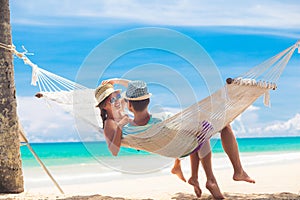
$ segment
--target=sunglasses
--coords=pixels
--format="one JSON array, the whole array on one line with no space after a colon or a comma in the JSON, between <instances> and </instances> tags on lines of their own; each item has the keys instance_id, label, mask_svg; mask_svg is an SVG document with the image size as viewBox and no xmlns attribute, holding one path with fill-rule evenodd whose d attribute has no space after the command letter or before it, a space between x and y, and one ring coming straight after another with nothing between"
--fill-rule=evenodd
<instances>
[{"instance_id":1,"label":"sunglasses","mask_svg":"<svg viewBox=\"0 0 300 200\"><path fill-rule=\"evenodd\" d=\"M118 93L115 97L113 97L108 101L112 104L113 104L118 100L121 98L121 94Z\"/></svg>"}]
</instances>

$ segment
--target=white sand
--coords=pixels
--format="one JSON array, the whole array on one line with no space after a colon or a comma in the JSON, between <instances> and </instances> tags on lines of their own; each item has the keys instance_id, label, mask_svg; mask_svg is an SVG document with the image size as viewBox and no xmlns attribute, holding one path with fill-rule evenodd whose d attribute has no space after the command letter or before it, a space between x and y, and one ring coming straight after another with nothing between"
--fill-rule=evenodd
<instances>
[{"instance_id":1,"label":"white sand","mask_svg":"<svg viewBox=\"0 0 300 200\"><path fill-rule=\"evenodd\" d=\"M193 188L189 185L181 181L175 176L169 173L171 166L168 167L161 171L154 173L136 175L124 174L117 172L110 172L103 175L103 169L96 164L89 165L60 167L51 167L50 169L66 194L61 196L58 191L40 168L34 169L25 169L25 181L26 191L23 195L38 195L51 197L53 198L80 195L89 195L98 194L116 197L133 198L171 199L177 193L181 193L193 195ZM253 184L233 181L232 178L233 171L227 158L223 157L213 159L214 171L222 192L231 193L242 193L246 194L255 193L273 193L288 192L300 194L300 157L291 159L287 159L283 153L281 161L276 160L257 165L251 166L251 159L255 158L242 155L244 167L248 174L257 181ZM209 194L205 187L205 176L202 167L199 173L199 179L201 188L205 194ZM182 160L183 164L184 173L188 179L190 174L189 165L189 158ZM226 164L221 167L217 166L224 162ZM0 199L9 196L3 195ZM261 157L256 158L261 160Z\"/></svg>"}]
</instances>

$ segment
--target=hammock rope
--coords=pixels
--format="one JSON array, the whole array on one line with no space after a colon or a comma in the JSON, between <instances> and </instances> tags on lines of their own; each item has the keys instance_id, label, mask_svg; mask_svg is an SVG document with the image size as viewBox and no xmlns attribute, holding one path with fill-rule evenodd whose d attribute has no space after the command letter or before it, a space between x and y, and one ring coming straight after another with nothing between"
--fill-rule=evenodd
<instances>
[{"instance_id":1,"label":"hammock rope","mask_svg":"<svg viewBox=\"0 0 300 200\"><path fill-rule=\"evenodd\" d=\"M169 157L177 158L188 155L195 149L200 146L207 140L222 129L244 111L261 96L264 95L264 105L270 105L270 99L269 91L277 88L276 83L294 52L297 47L299 52L300 40L297 43L246 72L240 76L235 78L227 78L225 86L209 96L160 123L153 126L145 132L133 135L127 135L122 140L122 145L124 146L147 151ZM56 102L68 112L72 113L76 117L81 119L102 133L99 109L95 110L96 102L94 96L94 90L81 85L64 78L40 68L29 60L26 54L29 54L24 47L25 52L21 53L17 51L13 45L10 46L0 43L0 47L10 50L26 64L32 67L32 79L31 83L34 85L38 84L41 95L47 99ZM76 113L74 107L81 112Z\"/></svg>"}]
</instances>

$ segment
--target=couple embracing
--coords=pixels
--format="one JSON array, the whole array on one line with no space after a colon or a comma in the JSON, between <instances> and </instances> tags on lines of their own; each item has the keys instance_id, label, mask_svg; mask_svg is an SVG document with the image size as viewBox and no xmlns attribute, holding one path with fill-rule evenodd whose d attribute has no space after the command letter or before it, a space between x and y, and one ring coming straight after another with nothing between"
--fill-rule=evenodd
<instances>
[{"instance_id":1,"label":"couple embracing","mask_svg":"<svg viewBox=\"0 0 300 200\"><path fill-rule=\"evenodd\" d=\"M120 148L123 135L140 133L145 131L155 124L159 123L166 119L168 116L155 117L149 113L148 108L150 101L151 93L148 92L147 84L143 81L131 81L123 79L111 79L102 82L100 86L95 91L95 97L98 103L96 107L99 107L103 124L104 133L108 147L113 156L117 156ZM191 172L191 176L187 183L191 184L194 188L195 193L199 198L202 192L199 185L198 178L198 172L200 161L207 177L206 187L215 199L224 199L212 170L211 153L210 144L208 140L198 151L195 151L190 154ZM221 138L223 147L231 162L234 170L233 180L238 181L245 181L251 183L256 183L253 179L249 177L242 167L239 155L237 141L229 124L221 130ZM181 180L186 181L182 172L180 164L180 159L176 159L171 172L177 175ZM124 86L127 88L124 98L121 97L121 91L113 89L115 84L119 84ZM133 120L126 114L123 112L125 107L134 114Z\"/></svg>"}]
</instances>

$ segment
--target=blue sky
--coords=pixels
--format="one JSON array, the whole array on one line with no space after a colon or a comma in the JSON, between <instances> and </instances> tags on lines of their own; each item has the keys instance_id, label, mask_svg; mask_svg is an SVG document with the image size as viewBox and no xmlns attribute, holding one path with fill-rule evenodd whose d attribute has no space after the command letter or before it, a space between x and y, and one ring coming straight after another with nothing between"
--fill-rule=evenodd
<instances>
[{"instance_id":1,"label":"blue sky","mask_svg":"<svg viewBox=\"0 0 300 200\"><path fill-rule=\"evenodd\" d=\"M193 39L205 49L218 68L222 81L229 77L235 77L294 44L300 37L300 3L296 1L215 1L135 1L131 0L117 1L102 1L96 0L84 1L70 1L66 0L40 1L27 0L29 1L10 1L13 43L20 51L22 45L35 54L29 58L40 67L72 80L76 79L77 73L90 53L102 42L115 35L135 28L154 27L166 28L177 31ZM300 110L299 79L300 55L295 52L279 82L278 90L271 92L271 108L264 107L261 98L232 124L234 129L239 137L300 135ZM32 96L39 90L30 85L31 69L15 58L15 76L17 91L19 116L30 141L34 142L53 141L77 141L78 137L74 123L73 118L66 113L55 107L49 108L43 101L39 101ZM200 99L208 95L204 80L196 76L192 68L183 60L167 52L147 49L126 54L114 62L102 78L121 76L128 71L138 66L155 63L167 66L187 78L196 92L196 98ZM177 111L176 104L172 104L167 90L162 88L153 88L156 96L155 103ZM161 76L155 71L152 76ZM166 77L171 80L172 76Z\"/></svg>"}]
</instances>

